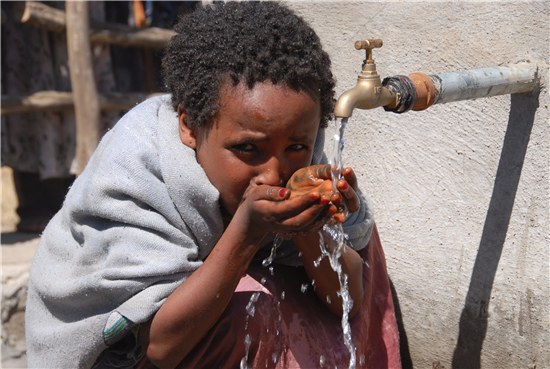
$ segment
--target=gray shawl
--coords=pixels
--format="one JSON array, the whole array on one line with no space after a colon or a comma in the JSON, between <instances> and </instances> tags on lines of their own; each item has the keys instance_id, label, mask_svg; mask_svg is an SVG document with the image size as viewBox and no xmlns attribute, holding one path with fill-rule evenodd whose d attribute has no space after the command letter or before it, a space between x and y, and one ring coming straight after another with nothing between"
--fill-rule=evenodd
<instances>
[{"instance_id":1,"label":"gray shawl","mask_svg":"<svg viewBox=\"0 0 550 369\"><path fill-rule=\"evenodd\" d=\"M31 269L26 316L26 333L29 367L90 368L101 352L107 348L103 339L103 332L110 315L116 312L137 324L147 321L179 285L202 264L223 233L223 225L218 201L219 195L196 160L194 151L181 143L178 132L178 118L170 104L170 97L167 95L147 100L127 113L102 140L85 169L72 186L61 209L47 226L35 255ZM364 247L369 240L373 224L372 208L367 198L361 195L362 209L350 217L344 227L352 246ZM313 164L326 160L323 153L324 133L321 129L316 143ZM299 265L297 253L288 245L284 256L278 261L291 265ZM263 248L270 250L267 239Z\"/></svg>"}]
</instances>

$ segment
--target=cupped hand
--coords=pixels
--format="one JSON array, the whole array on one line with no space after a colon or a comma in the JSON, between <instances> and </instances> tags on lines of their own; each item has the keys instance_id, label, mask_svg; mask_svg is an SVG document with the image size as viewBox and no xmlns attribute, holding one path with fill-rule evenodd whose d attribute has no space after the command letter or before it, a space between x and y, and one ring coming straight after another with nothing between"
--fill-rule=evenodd
<instances>
[{"instance_id":1,"label":"cupped hand","mask_svg":"<svg viewBox=\"0 0 550 369\"><path fill-rule=\"evenodd\" d=\"M275 186L260 185L256 186L252 186L247 190L239 207L232 220L238 220L247 228L250 234L257 234L264 235L271 232L283 234L295 234L309 231L325 211L325 206L318 201L320 197L318 193L305 193L295 196L290 197L291 191L285 188Z\"/></svg>"},{"instance_id":2,"label":"cupped hand","mask_svg":"<svg viewBox=\"0 0 550 369\"><path fill-rule=\"evenodd\" d=\"M320 198L321 205L326 206L327 211L323 220L325 222L331 218L338 222L343 222L346 218L347 211L354 212L359 209L360 203L355 190L357 189L357 180L354 171L350 168L345 168L342 172L342 179L337 182L338 193L333 189L330 165L314 165L308 167L302 168L295 172L288 182L286 187L292 191L291 198L295 196L302 196L308 193L318 193Z\"/></svg>"}]
</instances>

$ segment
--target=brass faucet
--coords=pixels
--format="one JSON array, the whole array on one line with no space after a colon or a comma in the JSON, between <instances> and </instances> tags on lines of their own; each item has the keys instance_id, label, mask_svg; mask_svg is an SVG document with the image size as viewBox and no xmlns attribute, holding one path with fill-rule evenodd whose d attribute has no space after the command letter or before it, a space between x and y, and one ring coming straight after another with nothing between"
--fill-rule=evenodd
<instances>
[{"instance_id":1,"label":"brass faucet","mask_svg":"<svg viewBox=\"0 0 550 369\"><path fill-rule=\"evenodd\" d=\"M356 50L366 49L366 58L363 63L361 73L358 77L358 81L356 86L342 94L337 101L334 112L335 117L340 118L349 118L352 114L354 108L365 109L370 109L378 107L385 106L392 108L396 106L399 98L399 93L393 89L382 85L382 81L376 70L376 65L373 58L372 49L382 47L383 43L381 39L369 39L371 40L357 41L355 45Z\"/></svg>"}]
</instances>

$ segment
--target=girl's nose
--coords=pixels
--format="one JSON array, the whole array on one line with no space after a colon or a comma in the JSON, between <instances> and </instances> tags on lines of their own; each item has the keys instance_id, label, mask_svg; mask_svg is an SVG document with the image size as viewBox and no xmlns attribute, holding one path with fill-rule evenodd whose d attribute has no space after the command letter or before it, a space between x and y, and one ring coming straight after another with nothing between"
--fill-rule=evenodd
<instances>
[{"instance_id":1,"label":"girl's nose","mask_svg":"<svg viewBox=\"0 0 550 369\"><path fill-rule=\"evenodd\" d=\"M278 159L273 157L259 167L259 172L255 180L256 184L260 185L279 186L283 184L283 171L280 163Z\"/></svg>"}]
</instances>

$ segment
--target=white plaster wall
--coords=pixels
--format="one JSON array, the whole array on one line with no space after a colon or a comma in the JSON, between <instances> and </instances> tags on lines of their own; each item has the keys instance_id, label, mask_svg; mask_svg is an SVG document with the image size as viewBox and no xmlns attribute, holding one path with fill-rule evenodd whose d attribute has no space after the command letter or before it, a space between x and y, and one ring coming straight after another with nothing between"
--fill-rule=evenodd
<instances>
[{"instance_id":1,"label":"white plaster wall","mask_svg":"<svg viewBox=\"0 0 550 369\"><path fill-rule=\"evenodd\" d=\"M414 368L431 368L435 360L447 368L550 368L549 252L550 170L549 92L544 86L538 96L504 96L432 106L429 110L398 115L383 110L355 111L346 131L345 162L358 172L361 187L373 198L378 227L385 250L390 278L395 286ZM354 86L365 52L354 50L354 41L367 38L382 38L385 46L373 52L381 77L417 72L432 74L497 66L525 61L538 65L544 85L548 84L550 33L550 1L406 2L308 2L287 3L315 28L332 59L338 94Z\"/></svg>"}]
</instances>

